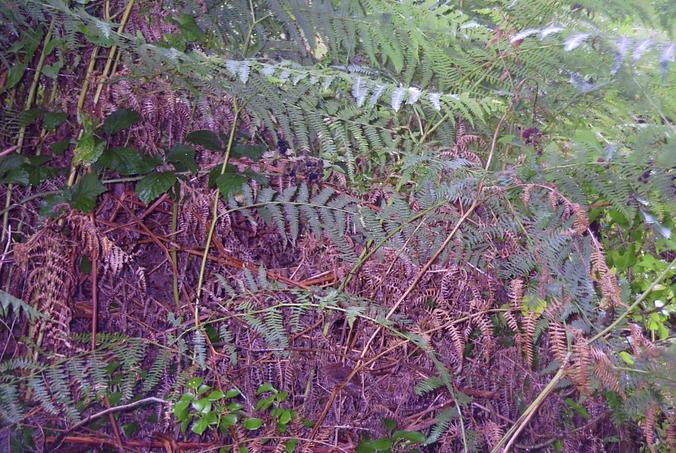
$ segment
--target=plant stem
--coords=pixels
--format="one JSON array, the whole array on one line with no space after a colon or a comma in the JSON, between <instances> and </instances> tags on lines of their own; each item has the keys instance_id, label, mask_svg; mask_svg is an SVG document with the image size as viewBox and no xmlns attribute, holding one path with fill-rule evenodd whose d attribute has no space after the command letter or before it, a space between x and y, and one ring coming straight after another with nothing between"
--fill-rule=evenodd
<instances>
[{"instance_id":1,"label":"plant stem","mask_svg":"<svg viewBox=\"0 0 676 453\"><path fill-rule=\"evenodd\" d=\"M220 192L217 188L214 198L212 209L212 218L205 245L199 273L198 283L196 291L196 299L194 312L195 324L196 328L199 327L199 312L202 289L203 288L206 265L208 258L208 254L218 218L218 205L220 196ZM239 117L240 111L237 101L235 99L234 104L234 116L230 131L224 159L223 163L220 170L220 176L225 173L231 150L233 146L235 134Z\"/></svg>"},{"instance_id":2,"label":"plant stem","mask_svg":"<svg viewBox=\"0 0 676 453\"><path fill-rule=\"evenodd\" d=\"M50 42L55 24L55 17L52 17L48 30L44 40L41 54L39 58L25 104L24 110L27 111L32 107L34 101L42 70L46 57L46 49ZM9 208L11 204L13 185L8 185L5 201L5 208L3 216L3 223L2 232L0 235L0 242L4 241L6 235L7 227L9 220ZM22 126L19 131L16 147L17 154L21 153L25 137L27 126Z\"/></svg>"},{"instance_id":3,"label":"plant stem","mask_svg":"<svg viewBox=\"0 0 676 453\"><path fill-rule=\"evenodd\" d=\"M94 99L94 104L97 104L101 94L104 84L111 74L110 70L115 58L116 52L118 48L117 45L113 45L110 50L106 62L101 78L98 83ZM135 2L135 0L130 0L125 9L118 28L118 33L123 32Z\"/></svg>"},{"instance_id":4,"label":"plant stem","mask_svg":"<svg viewBox=\"0 0 676 453\"><path fill-rule=\"evenodd\" d=\"M180 306L180 297L178 283L178 271L177 250L173 246L170 252L173 262L173 293L176 306L177 310ZM171 228L172 240L175 240L175 236L177 231L178 211L179 207L179 200L175 200L173 204L172 209L172 219Z\"/></svg>"}]
</instances>

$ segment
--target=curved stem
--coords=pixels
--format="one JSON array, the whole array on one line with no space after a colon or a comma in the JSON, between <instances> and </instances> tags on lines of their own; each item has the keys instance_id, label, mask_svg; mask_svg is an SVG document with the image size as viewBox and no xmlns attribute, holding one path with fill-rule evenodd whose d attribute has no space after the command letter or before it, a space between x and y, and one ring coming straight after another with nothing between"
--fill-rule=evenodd
<instances>
[{"instance_id":1,"label":"curved stem","mask_svg":"<svg viewBox=\"0 0 676 453\"><path fill-rule=\"evenodd\" d=\"M198 283L196 291L196 299L194 311L194 320L196 328L199 327L199 316L200 300L204 282L205 273L209 250L212 240L218 218L218 205L220 192L217 188L214 198L212 209L212 218L205 245L199 273ZM231 150L233 146L235 134L239 117L240 111L237 101L235 99L234 104L234 116L230 131L224 159L223 163L220 170L220 175L224 175L227 166Z\"/></svg>"}]
</instances>

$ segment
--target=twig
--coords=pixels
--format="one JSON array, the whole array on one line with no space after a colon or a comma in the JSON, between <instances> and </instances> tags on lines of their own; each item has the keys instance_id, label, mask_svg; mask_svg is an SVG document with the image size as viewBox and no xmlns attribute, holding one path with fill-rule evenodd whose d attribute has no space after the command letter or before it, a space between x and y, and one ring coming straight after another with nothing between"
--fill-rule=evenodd
<instances>
[{"instance_id":1,"label":"twig","mask_svg":"<svg viewBox=\"0 0 676 453\"><path fill-rule=\"evenodd\" d=\"M108 408L92 415L82 420L69 428L58 436L54 442L53 446L46 452L50 453L59 449L67 435L71 432L87 424L93 420L105 415L112 413L130 409L152 402L164 404L169 404L170 402L166 400L154 397L149 397L127 404Z\"/></svg>"}]
</instances>

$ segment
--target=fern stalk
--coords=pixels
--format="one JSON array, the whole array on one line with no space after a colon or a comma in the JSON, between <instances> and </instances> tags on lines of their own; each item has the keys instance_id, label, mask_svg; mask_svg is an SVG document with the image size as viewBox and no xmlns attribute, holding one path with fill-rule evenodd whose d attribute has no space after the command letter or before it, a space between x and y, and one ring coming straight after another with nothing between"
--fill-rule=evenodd
<instances>
[{"instance_id":1,"label":"fern stalk","mask_svg":"<svg viewBox=\"0 0 676 453\"><path fill-rule=\"evenodd\" d=\"M52 17L47 33L43 42L43 46L41 54L39 58L25 104L24 111L30 110L36 97L36 93L43 66L46 59L46 49L50 42L55 24L55 17ZM9 184L7 190L5 204L5 211L3 217L3 226L0 238L0 242L4 241L6 235L7 227L9 220L9 210L6 209L11 205L11 200L13 188L13 184ZM21 153L25 138L26 126L22 126L19 131L16 147L16 152Z\"/></svg>"},{"instance_id":2,"label":"fern stalk","mask_svg":"<svg viewBox=\"0 0 676 453\"><path fill-rule=\"evenodd\" d=\"M499 453L503 444L507 443L503 453L507 453L522 431L547 397L554 389L558 384L560 380L564 377L568 361L572 353L568 352L564 361L556 374L548 384L519 418L494 447L490 453Z\"/></svg>"},{"instance_id":3,"label":"fern stalk","mask_svg":"<svg viewBox=\"0 0 676 453\"><path fill-rule=\"evenodd\" d=\"M106 81L113 72L110 71L116 56L118 46L114 44L111 48L107 58L101 78L98 83L94 99L94 104L97 104L102 92L103 86ZM135 2L135 0L130 0L124 11L117 31L119 33L123 32Z\"/></svg>"}]
</instances>

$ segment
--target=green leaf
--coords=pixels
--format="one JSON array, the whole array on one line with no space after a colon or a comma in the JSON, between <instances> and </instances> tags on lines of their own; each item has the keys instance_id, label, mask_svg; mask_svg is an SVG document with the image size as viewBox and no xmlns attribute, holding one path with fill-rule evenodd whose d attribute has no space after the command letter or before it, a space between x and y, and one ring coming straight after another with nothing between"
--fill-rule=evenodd
<instances>
[{"instance_id":1,"label":"green leaf","mask_svg":"<svg viewBox=\"0 0 676 453\"><path fill-rule=\"evenodd\" d=\"M407 440L413 443L424 443L426 439L425 435L419 432L411 431L396 431L393 435L393 440L403 439Z\"/></svg>"},{"instance_id":2,"label":"green leaf","mask_svg":"<svg viewBox=\"0 0 676 453\"><path fill-rule=\"evenodd\" d=\"M391 418L385 418L383 421L384 424L388 430L388 431L392 432L393 431L397 428L397 421Z\"/></svg>"},{"instance_id":3,"label":"green leaf","mask_svg":"<svg viewBox=\"0 0 676 453\"><path fill-rule=\"evenodd\" d=\"M285 445L285 451L288 453L294 453L295 450L300 440L296 439L292 439L288 441L287 441Z\"/></svg>"},{"instance_id":4,"label":"green leaf","mask_svg":"<svg viewBox=\"0 0 676 453\"><path fill-rule=\"evenodd\" d=\"M14 153L0 159L0 183L6 184L15 183L27 185L29 184L29 175L25 165L28 161L24 156Z\"/></svg>"},{"instance_id":5,"label":"green leaf","mask_svg":"<svg viewBox=\"0 0 676 453\"><path fill-rule=\"evenodd\" d=\"M238 416L235 414L226 414L221 418L220 427L221 431L225 434L229 433L228 432L228 428L232 426L235 426L238 421Z\"/></svg>"},{"instance_id":6,"label":"green leaf","mask_svg":"<svg viewBox=\"0 0 676 453\"><path fill-rule=\"evenodd\" d=\"M51 65L44 65L42 69L42 74L49 78L54 80L58 78L59 73L64 65L63 60L59 60Z\"/></svg>"},{"instance_id":7,"label":"green leaf","mask_svg":"<svg viewBox=\"0 0 676 453\"><path fill-rule=\"evenodd\" d=\"M287 409L285 409L281 414L279 418L279 422L284 425L289 423L293 417L293 415L291 411Z\"/></svg>"},{"instance_id":8,"label":"green leaf","mask_svg":"<svg viewBox=\"0 0 676 453\"><path fill-rule=\"evenodd\" d=\"M390 451L393 445L393 441L388 438L380 438L382 439L369 440L361 442L358 446L356 450L357 453L372 453L379 452Z\"/></svg>"},{"instance_id":9,"label":"green leaf","mask_svg":"<svg viewBox=\"0 0 676 453\"><path fill-rule=\"evenodd\" d=\"M262 410L264 411L268 409L274 402L274 396L270 396L270 397L263 399L259 400L256 405L255 408L257 410Z\"/></svg>"},{"instance_id":10,"label":"green leaf","mask_svg":"<svg viewBox=\"0 0 676 453\"><path fill-rule=\"evenodd\" d=\"M161 163L159 158L152 156L147 156L141 155L137 149L123 147L125 148L113 148L106 150L98 160L97 163L103 167L116 171L121 175L129 175L144 174L150 172Z\"/></svg>"},{"instance_id":11,"label":"green leaf","mask_svg":"<svg viewBox=\"0 0 676 453\"><path fill-rule=\"evenodd\" d=\"M183 421L188 417L190 404L191 404L192 400L184 397L180 400L174 405L173 412L176 417L179 421Z\"/></svg>"},{"instance_id":12,"label":"green leaf","mask_svg":"<svg viewBox=\"0 0 676 453\"><path fill-rule=\"evenodd\" d=\"M219 151L223 150L222 144L220 140L216 134L208 130L200 130L189 133L186 137L186 140L191 143L199 145L211 150Z\"/></svg>"},{"instance_id":13,"label":"green leaf","mask_svg":"<svg viewBox=\"0 0 676 453\"><path fill-rule=\"evenodd\" d=\"M191 430L197 434L202 435L210 425L213 425L217 423L217 417L216 413L209 412L195 422L192 427Z\"/></svg>"},{"instance_id":14,"label":"green leaf","mask_svg":"<svg viewBox=\"0 0 676 453\"><path fill-rule=\"evenodd\" d=\"M138 113L129 109L119 109L112 113L106 118L102 127L103 131L108 135L112 135L135 124L140 118Z\"/></svg>"},{"instance_id":15,"label":"green leaf","mask_svg":"<svg viewBox=\"0 0 676 453\"><path fill-rule=\"evenodd\" d=\"M196 154L195 148L189 145L181 144L177 144L168 151L166 157L168 162L173 163L177 171L189 171L195 173L199 170L199 168L195 160Z\"/></svg>"},{"instance_id":16,"label":"green leaf","mask_svg":"<svg viewBox=\"0 0 676 453\"><path fill-rule=\"evenodd\" d=\"M52 159L50 156L30 156L28 159L29 163L26 167L29 174L29 183L34 186L36 186L45 180L60 174L61 169L44 165Z\"/></svg>"},{"instance_id":17,"label":"green leaf","mask_svg":"<svg viewBox=\"0 0 676 453\"><path fill-rule=\"evenodd\" d=\"M267 148L263 145L255 145L239 144L235 144L231 150L231 154L235 157L248 157L253 160L257 160L261 158Z\"/></svg>"},{"instance_id":18,"label":"green leaf","mask_svg":"<svg viewBox=\"0 0 676 453\"><path fill-rule=\"evenodd\" d=\"M223 197L227 200L231 194L235 194L241 191L243 184L247 182L247 178L238 174L229 173L225 173L225 174L218 176L215 181L217 186Z\"/></svg>"},{"instance_id":19,"label":"green leaf","mask_svg":"<svg viewBox=\"0 0 676 453\"><path fill-rule=\"evenodd\" d=\"M43 118L43 124L44 128L48 131L53 131L64 122L66 121L68 115L64 112L45 112Z\"/></svg>"},{"instance_id":20,"label":"green leaf","mask_svg":"<svg viewBox=\"0 0 676 453\"><path fill-rule=\"evenodd\" d=\"M7 76L7 80L5 89L8 90L14 87L22 78L24 74L26 68L26 64L22 63L15 63L10 69Z\"/></svg>"},{"instance_id":21,"label":"green leaf","mask_svg":"<svg viewBox=\"0 0 676 453\"><path fill-rule=\"evenodd\" d=\"M190 388L195 390L202 385L204 381L203 378L199 377L194 377L189 380L186 385Z\"/></svg>"},{"instance_id":22,"label":"green leaf","mask_svg":"<svg viewBox=\"0 0 676 453\"><path fill-rule=\"evenodd\" d=\"M62 155L66 151L70 144L70 139L65 139L63 140L55 143L51 145L52 152L56 155Z\"/></svg>"},{"instance_id":23,"label":"green leaf","mask_svg":"<svg viewBox=\"0 0 676 453\"><path fill-rule=\"evenodd\" d=\"M203 414L207 414L207 413L211 412L212 407L212 403L206 398L200 398L202 399L194 400L192 402L192 407L197 411Z\"/></svg>"},{"instance_id":24,"label":"green leaf","mask_svg":"<svg viewBox=\"0 0 676 453\"><path fill-rule=\"evenodd\" d=\"M266 392L276 392L277 391L271 383L265 383L260 385L256 391L256 395L259 395Z\"/></svg>"},{"instance_id":25,"label":"green leaf","mask_svg":"<svg viewBox=\"0 0 676 453\"><path fill-rule=\"evenodd\" d=\"M78 183L67 191L67 198L69 203L72 208L85 212L90 212L94 210L96 206L96 200L99 195L107 191L106 187L102 184L95 173L88 173L82 177Z\"/></svg>"},{"instance_id":26,"label":"green leaf","mask_svg":"<svg viewBox=\"0 0 676 453\"><path fill-rule=\"evenodd\" d=\"M213 391L206 397L209 401L216 401L224 397L226 395L225 394L222 390L218 389Z\"/></svg>"},{"instance_id":27,"label":"green leaf","mask_svg":"<svg viewBox=\"0 0 676 453\"><path fill-rule=\"evenodd\" d=\"M89 165L96 162L103 153L106 147L106 142L97 139L91 132L83 136L79 141L76 147L73 162L74 165L81 164Z\"/></svg>"},{"instance_id":28,"label":"green leaf","mask_svg":"<svg viewBox=\"0 0 676 453\"><path fill-rule=\"evenodd\" d=\"M228 399L234 398L240 396L240 391L236 389L231 389L227 391L225 395L225 398Z\"/></svg>"},{"instance_id":29,"label":"green leaf","mask_svg":"<svg viewBox=\"0 0 676 453\"><path fill-rule=\"evenodd\" d=\"M155 172L147 175L136 184L136 191L140 200L147 205L161 195L169 190L177 180L176 175L172 172L163 172L161 173Z\"/></svg>"},{"instance_id":30,"label":"green leaf","mask_svg":"<svg viewBox=\"0 0 676 453\"><path fill-rule=\"evenodd\" d=\"M583 405L577 402L570 398L566 398L565 400L566 404L576 411L579 415L586 419L589 419L590 417L589 413Z\"/></svg>"},{"instance_id":31,"label":"green leaf","mask_svg":"<svg viewBox=\"0 0 676 453\"><path fill-rule=\"evenodd\" d=\"M19 121L20 126L27 127L35 123L37 119L42 117L44 115L45 111L39 108L35 108L24 111L20 114Z\"/></svg>"},{"instance_id":32,"label":"green leaf","mask_svg":"<svg viewBox=\"0 0 676 453\"><path fill-rule=\"evenodd\" d=\"M227 406L227 409L232 412L240 411L244 406L240 403L232 403Z\"/></svg>"},{"instance_id":33,"label":"green leaf","mask_svg":"<svg viewBox=\"0 0 676 453\"><path fill-rule=\"evenodd\" d=\"M244 421L243 426L248 430L256 430L260 428L263 424L263 420L258 418L248 418L248 419Z\"/></svg>"},{"instance_id":34,"label":"green leaf","mask_svg":"<svg viewBox=\"0 0 676 453\"><path fill-rule=\"evenodd\" d=\"M623 361L627 364L631 366L632 366L636 363L635 362L633 358L630 354L625 351L621 351L619 354Z\"/></svg>"},{"instance_id":35,"label":"green leaf","mask_svg":"<svg viewBox=\"0 0 676 453\"><path fill-rule=\"evenodd\" d=\"M187 14L184 14L174 19L173 22L176 23L183 33L184 38L189 41L203 41L206 39L206 35L200 28L197 24L194 17Z\"/></svg>"}]
</instances>

